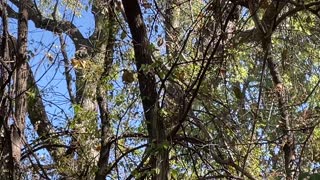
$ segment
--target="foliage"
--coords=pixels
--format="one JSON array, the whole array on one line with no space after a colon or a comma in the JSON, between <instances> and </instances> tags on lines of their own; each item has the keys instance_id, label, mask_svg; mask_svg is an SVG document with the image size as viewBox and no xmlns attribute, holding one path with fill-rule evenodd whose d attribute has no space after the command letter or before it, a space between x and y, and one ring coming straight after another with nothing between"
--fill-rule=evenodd
<instances>
[{"instance_id":1,"label":"foliage","mask_svg":"<svg viewBox=\"0 0 320 180\"><path fill-rule=\"evenodd\" d=\"M25 53L29 54L28 67L32 76L28 76L28 89L23 93L27 102L25 130L21 144L21 155L18 172L26 178L77 179L131 179L139 177L145 179L239 179L319 179L320 144L319 109L320 92L319 25L320 1L281 1L271 0L249 1L236 0L224 1L192 1L170 0L153 1L147 0L95 1L47 1L41 1L26 1L29 15L29 31L28 48ZM16 77L16 56L5 59L5 39L3 37L0 66L1 107L0 142L2 154L14 152L8 140L12 131L9 126L17 125L16 114L20 108L15 84L21 77ZM18 18L20 1L11 0L7 7L7 16L10 20ZM1 161L0 166L10 172L10 156L0 156ZM2 26L5 33L5 4L1 2ZM13 49L20 47L10 42L7 47ZM137 5L141 12L133 7L127 8L126 4ZM94 28L88 23L94 22ZM0 176L7 173L0 171ZM14 35L15 30L8 33Z\"/></svg>"}]
</instances>

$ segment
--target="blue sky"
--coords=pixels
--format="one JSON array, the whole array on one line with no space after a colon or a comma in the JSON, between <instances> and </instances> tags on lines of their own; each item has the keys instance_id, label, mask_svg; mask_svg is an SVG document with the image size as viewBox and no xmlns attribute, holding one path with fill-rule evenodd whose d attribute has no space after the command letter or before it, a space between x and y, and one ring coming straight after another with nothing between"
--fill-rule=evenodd
<instances>
[{"instance_id":1,"label":"blue sky","mask_svg":"<svg viewBox=\"0 0 320 180\"><path fill-rule=\"evenodd\" d=\"M54 126L61 127L65 127L67 120L64 115L67 115L70 121L73 117L73 109L69 100L68 101L69 96L67 91L64 73L64 65L60 49L59 37L53 33L42 29L35 28L34 23L29 21L28 49L34 53L29 62L32 68L38 86L42 94L43 101L50 119ZM88 37L92 34L94 26L94 20L89 7L88 11L83 11L81 17L74 17L73 22L80 30L84 37ZM69 59L70 59L74 56L75 50L73 43L69 37L66 36L66 48ZM27 127L28 133L27 137L29 142L38 137L28 119L27 120ZM143 114L137 118L136 117L130 120L130 126L137 128L141 123L143 119ZM10 19L10 33L15 36L17 36L17 20ZM118 89L123 86L123 84L120 78L116 87L117 89L114 93L122 93L127 89ZM40 156L48 156L46 150L41 150L37 152ZM132 109L141 113L142 111L141 104ZM119 48L124 51L133 47L125 45ZM125 59L121 59L121 66L129 61ZM122 122L114 123L114 128L117 129L118 123L122 126ZM53 56L53 62L48 59L49 53ZM72 17L72 13L66 16L69 21ZM121 115L123 116L125 109L123 110L119 110ZM127 36L125 41L132 42ZM120 127L119 134L123 133ZM163 27L159 27L159 31L161 31ZM129 65L134 69L136 67ZM16 7L12 8L17 11ZM58 53L58 57L54 56ZM124 67L120 67L121 70ZM72 71L72 72L74 76L74 71ZM46 160L50 160L47 157ZM130 37L130 32L128 32Z\"/></svg>"},{"instance_id":2,"label":"blue sky","mask_svg":"<svg viewBox=\"0 0 320 180\"><path fill-rule=\"evenodd\" d=\"M37 84L42 93L43 101L50 119L54 126L64 127L67 122L64 114L65 112L71 120L73 116L73 109L68 99L69 98L66 86L65 76L63 75L64 69L64 65L60 51L60 44L59 37L51 32L41 29L35 28L34 23L29 20L28 49L34 53L34 57L30 57L29 63L31 66L34 73ZM73 22L79 29L84 36L88 37L94 26L93 14L90 14L90 8L88 12L84 11L82 17L74 17ZM28 142L32 142L37 136L28 118L26 128L28 133L27 136ZM75 50L73 43L66 35L66 45L68 57L73 58ZM11 35L17 37L17 20L13 19L9 19L9 30ZM37 152L40 157L48 155L45 149ZM53 55L54 61L53 63L47 58L48 54ZM10 4L13 9L17 11L16 7ZM55 57L56 53L60 56ZM46 160L50 160L47 157Z\"/></svg>"}]
</instances>

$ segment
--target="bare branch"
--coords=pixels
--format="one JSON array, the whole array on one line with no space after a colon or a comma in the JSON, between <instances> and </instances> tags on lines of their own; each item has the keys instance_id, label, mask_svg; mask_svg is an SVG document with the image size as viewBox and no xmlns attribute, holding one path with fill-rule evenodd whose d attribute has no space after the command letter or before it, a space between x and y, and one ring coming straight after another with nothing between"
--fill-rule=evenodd
<instances>
[{"instance_id":1,"label":"bare branch","mask_svg":"<svg viewBox=\"0 0 320 180\"><path fill-rule=\"evenodd\" d=\"M29 13L29 20L32 20L37 28L39 28L47 30L58 34L65 33L72 39L76 47L76 49L78 49L82 46L92 47L92 46L88 39L84 38L84 37L76 26L71 22L62 20L60 21L44 17L40 12L39 12L36 4L30 0L26 0L26 6ZM9 17L13 18L17 18L17 14L12 8L8 7ZM17 6L21 3L17 0L11 0L11 2Z\"/></svg>"}]
</instances>

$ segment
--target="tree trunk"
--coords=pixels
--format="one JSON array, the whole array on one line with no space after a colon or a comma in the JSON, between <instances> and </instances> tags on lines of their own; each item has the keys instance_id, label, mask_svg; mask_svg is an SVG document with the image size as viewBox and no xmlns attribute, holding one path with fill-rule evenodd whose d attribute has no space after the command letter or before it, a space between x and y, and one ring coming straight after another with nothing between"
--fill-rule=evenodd
<instances>
[{"instance_id":1,"label":"tree trunk","mask_svg":"<svg viewBox=\"0 0 320 180\"><path fill-rule=\"evenodd\" d=\"M151 57L150 46L145 25L143 19L140 7L137 0L122 0L129 27L133 38L133 42L135 55L135 61L138 71L138 76L140 93L142 102L149 136L149 142L151 147L158 151L151 156L152 170L156 172L152 175L152 179L160 180L164 180L168 179L169 163L169 152L167 147L165 147L166 139L166 135L163 121L159 114L158 94L156 88L156 81L154 72L141 69L142 66L146 65L150 65L153 63Z\"/></svg>"},{"instance_id":2,"label":"tree trunk","mask_svg":"<svg viewBox=\"0 0 320 180\"><path fill-rule=\"evenodd\" d=\"M108 13L108 17L109 25L107 30L108 38L106 41L107 45L106 46L104 61L104 67L102 75L101 75L97 89L97 100L100 114L101 126L101 135L100 146L101 146L97 170L95 178L97 180L102 180L106 179L107 172L111 145L109 142L112 135L111 120L109 116L108 104L105 89L103 88L104 84L109 82L104 82L104 79L108 77L109 75L113 60L114 49L115 37L117 30L116 21L114 11L114 4L112 3L108 9L109 9Z\"/></svg>"},{"instance_id":3,"label":"tree trunk","mask_svg":"<svg viewBox=\"0 0 320 180\"><path fill-rule=\"evenodd\" d=\"M13 179L13 169L14 171L13 163L11 143L10 132L9 123L8 125L9 119L9 115L11 111L9 107L10 102L8 96L8 86L10 86L10 82L12 73L12 70L10 66L10 61L14 60L12 51L12 45L10 49L10 37L8 33L8 22L6 8L6 3L2 2L3 9L2 14L3 32L3 36L1 36L1 50L0 81L0 98L1 102L0 106L0 133L4 133L3 134L0 139L0 143L1 151L3 155L0 160L0 177L7 179Z\"/></svg>"},{"instance_id":4,"label":"tree trunk","mask_svg":"<svg viewBox=\"0 0 320 180\"><path fill-rule=\"evenodd\" d=\"M283 134L283 145L282 149L284 154L284 166L286 179L289 180L294 179L294 166L295 158L294 154L295 150L295 141L293 132L290 130L292 125L289 116L289 112L287 106L287 91L283 84L282 78L278 68L272 57L272 42L271 37L274 30L277 19L277 17L282 10L289 1L272 1L266 9L264 14L260 20L257 14L257 9L258 5L256 1L249 1L249 9L252 16L258 32L265 55L264 60L264 64L267 64L275 89L274 87L278 100L278 106L281 118L279 122L279 126Z\"/></svg>"},{"instance_id":5,"label":"tree trunk","mask_svg":"<svg viewBox=\"0 0 320 180\"><path fill-rule=\"evenodd\" d=\"M263 48L266 54L266 59L269 70L274 84L275 90L278 100L278 105L280 113L281 118L279 122L279 126L284 136L283 137L283 145L282 149L284 154L284 166L286 177L287 180L291 180L295 178L293 176L294 174L294 166L293 166L295 158L294 154L295 152L295 142L294 135L292 131L290 131L291 127L291 122L289 117L287 98L287 91L284 86L283 83L280 73L272 57L271 50L272 45L271 41L271 37L267 38L269 39L264 40L263 44Z\"/></svg>"},{"instance_id":6,"label":"tree trunk","mask_svg":"<svg viewBox=\"0 0 320 180\"><path fill-rule=\"evenodd\" d=\"M24 139L25 120L26 116L27 108L26 96L27 84L28 73L27 66L27 47L28 25L28 14L27 10L25 6L25 2L21 1L19 9L18 32L18 51L16 64L15 85L15 113L14 123L11 127L11 134L12 152L14 172L14 179L20 179L20 169L21 149L23 145Z\"/></svg>"}]
</instances>

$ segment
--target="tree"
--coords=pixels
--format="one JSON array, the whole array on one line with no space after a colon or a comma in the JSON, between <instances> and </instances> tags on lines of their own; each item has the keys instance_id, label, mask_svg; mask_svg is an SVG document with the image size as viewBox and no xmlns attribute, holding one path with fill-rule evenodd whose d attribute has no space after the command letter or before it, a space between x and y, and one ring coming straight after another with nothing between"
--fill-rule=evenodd
<instances>
[{"instance_id":1,"label":"tree","mask_svg":"<svg viewBox=\"0 0 320 180\"><path fill-rule=\"evenodd\" d=\"M320 1L235 0L223 1L187 1L173 0L151 1L124 0L120 1L58 1L11 0L1 3L2 31L0 73L0 93L1 107L0 118L1 140L1 176L11 179L33 178L56 179L211 179L219 178L240 179L280 178L293 179L318 177L319 143L319 59L317 51L319 42L318 32ZM46 33L45 39L39 39L42 33ZM83 26L89 26L84 31ZM94 22L93 27L88 24Z\"/></svg>"}]
</instances>

